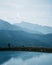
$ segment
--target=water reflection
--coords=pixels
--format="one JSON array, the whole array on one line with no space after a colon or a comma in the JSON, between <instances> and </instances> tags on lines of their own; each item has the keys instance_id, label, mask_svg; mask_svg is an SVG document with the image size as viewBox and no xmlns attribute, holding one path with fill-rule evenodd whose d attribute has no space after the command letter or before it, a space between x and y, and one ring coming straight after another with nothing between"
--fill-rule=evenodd
<instances>
[{"instance_id":1,"label":"water reflection","mask_svg":"<svg viewBox=\"0 0 52 65\"><path fill-rule=\"evenodd\" d=\"M52 54L48 53L44 53L34 52L0 52L0 64L3 65L52 65Z\"/></svg>"}]
</instances>

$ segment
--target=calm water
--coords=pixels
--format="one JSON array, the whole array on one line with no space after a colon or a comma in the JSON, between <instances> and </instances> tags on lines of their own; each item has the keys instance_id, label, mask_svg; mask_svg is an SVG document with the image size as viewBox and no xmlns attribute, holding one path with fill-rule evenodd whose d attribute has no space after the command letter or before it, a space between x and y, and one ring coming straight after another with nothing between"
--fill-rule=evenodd
<instances>
[{"instance_id":1,"label":"calm water","mask_svg":"<svg viewBox=\"0 0 52 65\"><path fill-rule=\"evenodd\" d=\"M46 53L32 52L11 52L5 51L7 52L0 52L0 65L52 65L52 53Z\"/></svg>"}]
</instances>

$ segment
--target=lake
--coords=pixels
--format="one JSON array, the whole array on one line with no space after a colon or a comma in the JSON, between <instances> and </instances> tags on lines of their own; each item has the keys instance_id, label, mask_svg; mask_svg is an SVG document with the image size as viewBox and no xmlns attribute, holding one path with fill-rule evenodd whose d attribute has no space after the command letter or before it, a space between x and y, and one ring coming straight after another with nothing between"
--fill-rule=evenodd
<instances>
[{"instance_id":1,"label":"lake","mask_svg":"<svg viewBox=\"0 0 52 65\"><path fill-rule=\"evenodd\" d=\"M52 53L47 53L33 52L28 52L22 51L24 52L20 51L14 51L16 52L12 51L3 51L1 52L0 50L0 65L52 65Z\"/></svg>"}]
</instances>

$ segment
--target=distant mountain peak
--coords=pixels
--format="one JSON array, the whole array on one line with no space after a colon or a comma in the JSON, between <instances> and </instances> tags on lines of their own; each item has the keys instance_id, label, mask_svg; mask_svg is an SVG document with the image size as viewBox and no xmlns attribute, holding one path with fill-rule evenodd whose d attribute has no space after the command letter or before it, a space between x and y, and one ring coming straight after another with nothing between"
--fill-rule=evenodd
<instances>
[{"instance_id":1,"label":"distant mountain peak","mask_svg":"<svg viewBox=\"0 0 52 65\"><path fill-rule=\"evenodd\" d=\"M0 22L6 22L4 20L0 19Z\"/></svg>"},{"instance_id":2,"label":"distant mountain peak","mask_svg":"<svg viewBox=\"0 0 52 65\"><path fill-rule=\"evenodd\" d=\"M6 23L11 24L6 21L1 19L0 18L0 23L3 23L1 24Z\"/></svg>"},{"instance_id":3,"label":"distant mountain peak","mask_svg":"<svg viewBox=\"0 0 52 65\"><path fill-rule=\"evenodd\" d=\"M28 24L28 22L23 21L19 24Z\"/></svg>"},{"instance_id":4,"label":"distant mountain peak","mask_svg":"<svg viewBox=\"0 0 52 65\"><path fill-rule=\"evenodd\" d=\"M33 23L25 22L27 21L23 21L19 24L23 25L21 24L30 25L36 26L40 26L43 27L41 25Z\"/></svg>"},{"instance_id":5,"label":"distant mountain peak","mask_svg":"<svg viewBox=\"0 0 52 65\"><path fill-rule=\"evenodd\" d=\"M25 23L23 20L21 23Z\"/></svg>"},{"instance_id":6,"label":"distant mountain peak","mask_svg":"<svg viewBox=\"0 0 52 65\"><path fill-rule=\"evenodd\" d=\"M9 30L11 28L11 24L4 20L0 19L0 30Z\"/></svg>"},{"instance_id":7,"label":"distant mountain peak","mask_svg":"<svg viewBox=\"0 0 52 65\"><path fill-rule=\"evenodd\" d=\"M15 30L13 31L17 30L21 30L21 29L18 25L18 27L14 25L13 25L8 22L4 20L0 19L0 30L13 30L11 31Z\"/></svg>"}]
</instances>

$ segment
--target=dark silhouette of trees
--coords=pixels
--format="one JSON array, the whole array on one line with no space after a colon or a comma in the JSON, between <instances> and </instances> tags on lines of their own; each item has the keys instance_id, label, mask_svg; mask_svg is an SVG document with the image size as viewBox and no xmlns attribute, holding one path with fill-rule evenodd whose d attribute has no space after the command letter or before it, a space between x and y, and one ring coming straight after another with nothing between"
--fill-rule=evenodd
<instances>
[{"instance_id":1,"label":"dark silhouette of trees","mask_svg":"<svg viewBox=\"0 0 52 65\"><path fill-rule=\"evenodd\" d=\"M8 45L9 49L11 45L10 44L9 42Z\"/></svg>"}]
</instances>

